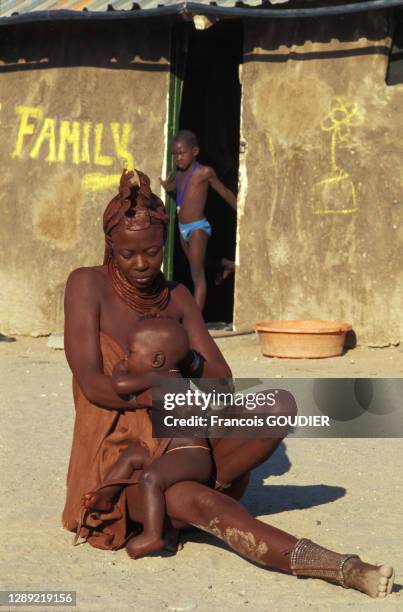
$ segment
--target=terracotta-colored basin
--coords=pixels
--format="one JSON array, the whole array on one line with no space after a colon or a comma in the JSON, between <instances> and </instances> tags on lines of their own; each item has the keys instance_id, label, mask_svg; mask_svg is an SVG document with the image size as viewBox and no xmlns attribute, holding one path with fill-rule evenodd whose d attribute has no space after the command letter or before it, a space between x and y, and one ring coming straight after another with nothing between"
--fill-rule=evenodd
<instances>
[{"instance_id":1,"label":"terracotta-colored basin","mask_svg":"<svg viewBox=\"0 0 403 612\"><path fill-rule=\"evenodd\" d=\"M321 358L337 356L342 354L347 332L351 330L352 326L346 323L337 321L305 320L273 320L255 324L255 329L258 333L263 355L268 356L286 358Z\"/></svg>"}]
</instances>

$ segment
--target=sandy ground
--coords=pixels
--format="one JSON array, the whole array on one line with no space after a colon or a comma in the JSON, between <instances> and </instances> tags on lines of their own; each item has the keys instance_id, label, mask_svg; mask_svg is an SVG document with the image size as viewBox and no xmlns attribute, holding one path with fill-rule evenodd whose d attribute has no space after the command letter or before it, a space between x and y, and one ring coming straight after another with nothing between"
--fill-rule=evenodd
<instances>
[{"instance_id":1,"label":"sandy ground","mask_svg":"<svg viewBox=\"0 0 403 612\"><path fill-rule=\"evenodd\" d=\"M257 471L243 501L251 512L264 521L342 552L358 553L366 560L391 563L395 568L397 585L393 594L385 601L372 600L359 593L314 580L301 580L266 570L247 562L207 535L194 532L187 537L183 549L174 557L154 557L132 562L122 550L115 553L99 551L86 545L72 548L72 535L61 528L60 518L64 497L64 486L74 415L71 391L71 377L62 352L47 348L46 339L21 338L14 344L0 344L1 407L3 419L1 431L2 468L1 473L3 505L1 590L77 590L77 610L88 611L164 610L209 612L228 608L234 612L252 610L257 612L294 610L333 611L356 610L391 611L403 610L402 485L403 459L401 439L379 439L311 440L291 438L279 448L274 457ZM340 358L309 361L273 360L261 357L255 337L222 338L219 342L237 377L350 376L394 377L403 375L403 353L399 348L377 349L357 348Z\"/></svg>"}]
</instances>

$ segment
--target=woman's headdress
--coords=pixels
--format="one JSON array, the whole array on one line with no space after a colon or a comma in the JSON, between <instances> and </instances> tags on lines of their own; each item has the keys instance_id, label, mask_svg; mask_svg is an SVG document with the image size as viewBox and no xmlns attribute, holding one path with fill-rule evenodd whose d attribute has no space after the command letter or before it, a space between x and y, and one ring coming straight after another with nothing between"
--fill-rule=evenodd
<instances>
[{"instance_id":1,"label":"woman's headdress","mask_svg":"<svg viewBox=\"0 0 403 612\"><path fill-rule=\"evenodd\" d=\"M109 203L105 210L103 217L103 227L105 235L105 249L104 264L108 263L111 258L111 235L113 230L118 231L125 230L136 231L146 229L152 225L157 224L161 224L164 228L167 226L169 219L164 206L160 198L152 193L148 176L138 170L132 171L124 170L120 180L119 193ZM138 184L132 181L136 171L138 179Z\"/></svg>"}]
</instances>

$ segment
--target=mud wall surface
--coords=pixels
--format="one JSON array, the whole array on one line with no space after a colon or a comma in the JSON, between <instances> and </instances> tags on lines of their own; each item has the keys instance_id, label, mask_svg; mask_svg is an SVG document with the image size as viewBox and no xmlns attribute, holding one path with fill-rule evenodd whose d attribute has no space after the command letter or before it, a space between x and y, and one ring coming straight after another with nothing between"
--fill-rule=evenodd
<instances>
[{"instance_id":1,"label":"mud wall surface","mask_svg":"<svg viewBox=\"0 0 403 612\"><path fill-rule=\"evenodd\" d=\"M133 21L111 23L34 24L2 29L0 43L0 207L1 213L0 236L0 332L38 335L61 330L63 325L63 296L65 281L70 271L77 267L102 263L103 249L102 215L107 202L116 194L122 167L138 167L149 173L154 189L159 191L158 178L161 174L164 157L164 139L168 86L169 29L151 23L139 25Z\"/></svg>"},{"instance_id":2,"label":"mud wall surface","mask_svg":"<svg viewBox=\"0 0 403 612\"><path fill-rule=\"evenodd\" d=\"M316 319L345 320L353 325L359 343L377 345L396 343L403 338L402 192L403 180L403 85L387 86L385 82L393 26L390 13L374 12L340 17L245 24L245 48L242 77L243 99L240 171L241 185L238 219L238 244L235 298L235 325L240 331L256 322L273 319Z\"/></svg>"}]
</instances>

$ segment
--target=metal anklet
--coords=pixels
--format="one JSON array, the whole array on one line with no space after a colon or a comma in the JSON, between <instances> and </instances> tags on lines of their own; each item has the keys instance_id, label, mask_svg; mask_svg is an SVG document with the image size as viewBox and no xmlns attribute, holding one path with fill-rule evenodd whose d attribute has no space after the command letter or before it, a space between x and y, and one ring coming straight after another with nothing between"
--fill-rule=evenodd
<instances>
[{"instance_id":1,"label":"metal anklet","mask_svg":"<svg viewBox=\"0 0 403 612\"><path fill-rule=\"evenodd\" d=\"M343 573L343 566L350 558L359 558L358 555L352 554L341 555L318 545L307 539L300 539L295 546L291 555L290 565L292 573L297 576L303 576L319 578L335 582L340 585L346 588L345 579Z\"/></svg>"}]
</instances>

